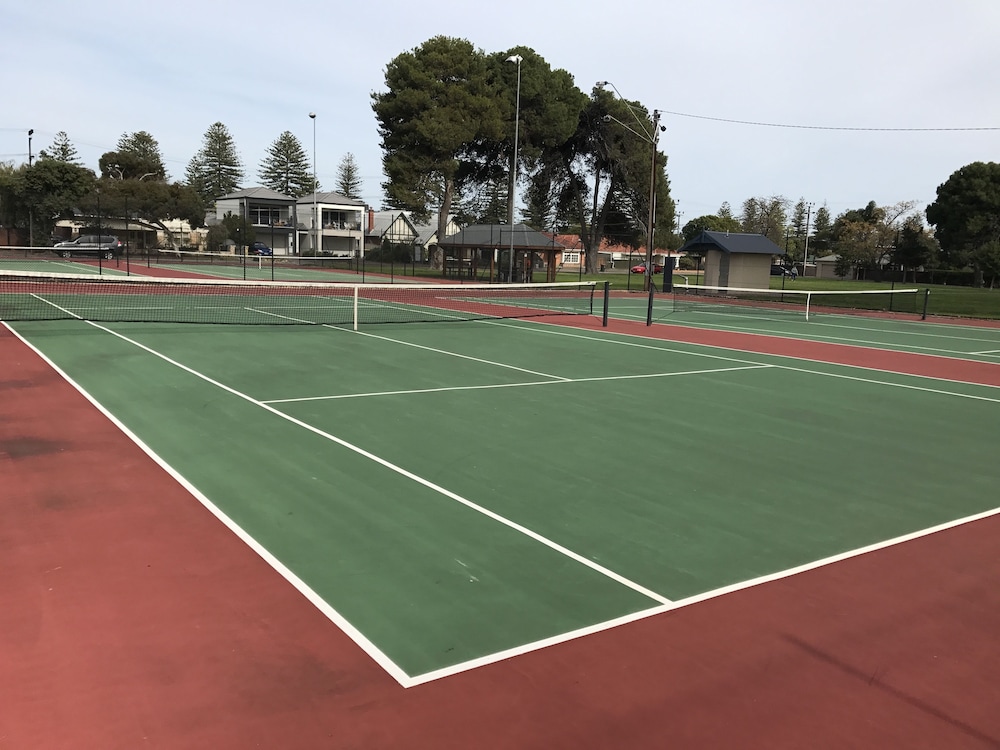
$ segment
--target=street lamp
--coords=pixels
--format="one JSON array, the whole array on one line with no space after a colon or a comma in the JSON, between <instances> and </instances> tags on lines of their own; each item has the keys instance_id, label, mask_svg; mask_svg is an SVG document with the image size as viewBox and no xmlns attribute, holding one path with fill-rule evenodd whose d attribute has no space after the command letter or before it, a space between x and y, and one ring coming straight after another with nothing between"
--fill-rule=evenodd
<instances>
[{"instance_id":1,"label":"street lamp","mask_svg":"<svg viewBox=\"0 0 1000 750\"><path fill-rule=\"evenodd\" d=\"M32 149L32 138L34 130L30 128L27 132L28 138L28 166L31 167L33 162ZM29 247L34 247L33 236L33 207L29 206Z\"/></svg>"},{"instance_id":2,"label":"street lamp","mask_svg":"<svg viewBox=\"0 0 1000 750\"><path fill-rule=\"evenodd\" d=\"M659 110L654 110L652 114L652 128L640 118L634 109L609 80L595 84L601 88L609 85L615 92L620 100L626 105L640 127L641 132L622 122L611 115L605 115L605 121L614 121L651 145L651 158L649 196L649 207L647 229L647 248L645 264L644 285L644 290L648 292L652 285L656 182L657 170L656 158L659 133L666 129L659 125L660 115ZM667 282L665 273L665 287Z\"/></svg>"},{"instance_id":3,"label":"street lamp","mask_svg":"<svg viewBox=\"0 0 1000 750\"><path fill-rule=\"evenodd\" d=\"M316 166L316 113L310 111L309 116L313 123L313 201L312 222L314 230L318 236L317 208L317 194L318 186ZM313 256L318 255L317 248L318 237L314 236L312 240L312 246Z\"/></svg>"},{"instance_id":4,"label":"street lamp","mask_svg":"<svg viewBox=\"0 0 1000 750\"><path fill-rule=\"evenodd\" d=\"M521 63L523 58L519 55L514 54L505 59L516 64L517 68L516 102L515 111L515 126L511 172L508 211L508 223L510 234L509 263L508 282L513 281L514 245L514 208L516 192L519 116L520 85L521 79Z\"/></svg>"}]
</instances>

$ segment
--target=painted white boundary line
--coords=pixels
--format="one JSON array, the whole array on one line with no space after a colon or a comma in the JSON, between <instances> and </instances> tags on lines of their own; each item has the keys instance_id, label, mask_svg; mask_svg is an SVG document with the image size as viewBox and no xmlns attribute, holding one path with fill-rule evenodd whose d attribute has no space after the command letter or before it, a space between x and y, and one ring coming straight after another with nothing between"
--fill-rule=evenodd
<instances>
[{"instance_id":1,"label":"painted white boundary line","mask_svg":"<svg viewBox=\"0 0 1000 750\"><path fill-rule=\"evenodd\" d=\"M914 540L1000 514L1000 507L991 510L852 550L777 572L691 596L662 606L649 609L542 640L412 677L411 686L423 684L572 640L608 630L643 619L739 591L780 580L866 554Z\"/></svg>"},{"instance_id":2,"label":"painted white boundary line","mask_svg":"<svg viewBox=\"0 0 1000 750\"><path fill-rule=\"evenodd\" d=\"M158 465L194 497L233 533L287 581L321 612L338 627L382 668L400 684L407 688L410 677L347 620L278 559L252 537L185 478L155 452L47 356L6 323L2 323L8 330L45 362Z\"/></svg>"},{"instance_id":3,"label":"painted white boundary line","mask_svg":"<svg viewBox=\"0 0 1000 750\"><path fill-rule=\"evenodd\" d=\"M537 327L517 326L501 323L493 323L493 325L504 325L542 334L566 336L611 344L649 349L698 357L751 364L763 364L754 360L710 354L702 352L671 348L670 346L656 346L648 342L663 341L668 344L676 344L676 342L616 332L608 334L629 339L622 340L559 330L557 325L535 321L530 321ZM730 349L725 346L692 342L682 342L693 347L730 351L781 360L793 360L805 363L877 373L898 377L940 382L985 389L1000 390L1000 386L887 370L859 365L825 361L786 355ZM810 374L856 380L891 387L925 391L937 394L991 401L993 398L973 396L949 391L870 379L815 370L776 363L771 367Z\"/></svg>"},{"instance_id":4,"label":"painted white boundary line","mask_svg":"<svg viewBox=\"0 0 1000 750\"><path fill-rule=\"evenodd\" d=\"M968 352L909 344L892 344L870 339L859 339L837 336L781 330L768 329L713 322L694 323L685 321L661 318L653 322L685 328L720 330L758 336L774 336L802 340L843 344L881 350L917 353L932 353L938 356L967 360L969 356L988 356L992 352ZM936 326L943 330L975 332L990 331L995 329L927 322L893 321L897 323L921 326L925 331L890 331L883 329L824 322L832 316L825 313L820 321L810 320L807 324L800 317L789 319L794 325L805 324L812 330L819 327L841 329L872 334L881 334L983 343L992 343L991 339L972 336L959 336L942 333L928 332L927 328ZM645 313L623 313L611 317L629 321L645 321ZM742 313L727 315L741 320L752 319L774 322L775 318L768 316L752 316ZM851 316L835 315L834 317L854 319Z\"/></svg>"},{"instance_id":5,"label":"painted white boundary line","mask_svg":"<svg viewBox=\"0 0 1000 750\"><path fill-rule=\"evenodd\" d=\"M265 404L276 404L398 395L513 388L536 386L545 386L592 382L599 382L661 378L692 375L710 374L770 368L775 366L767 364L685 371L620 376L610 376L542 381L524 382L470 386L460 386L390 391L302 397L294 398L261 400Z\"/></svg>"}]
</instances>

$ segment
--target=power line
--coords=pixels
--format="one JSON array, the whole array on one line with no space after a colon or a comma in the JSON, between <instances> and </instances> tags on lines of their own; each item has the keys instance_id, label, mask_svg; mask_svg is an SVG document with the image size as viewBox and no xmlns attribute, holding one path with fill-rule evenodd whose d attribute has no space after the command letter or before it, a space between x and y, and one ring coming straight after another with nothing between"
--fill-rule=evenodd
<instances>
[{"instance_id":1,"label":"power line","mask_svg":"<svg viewBox=\"0 0 1000 750\"><path fill-rule=\"evenodd\" d=\"M734 124L781 128L836 131L873 132L959 132L982 131L999 131L1000 127L949 127L927 128L902 127L894 128L825 126L772 123L740 120L706 116L663 110L659 110L662 114Z\"/></svg>"}]
</instances>

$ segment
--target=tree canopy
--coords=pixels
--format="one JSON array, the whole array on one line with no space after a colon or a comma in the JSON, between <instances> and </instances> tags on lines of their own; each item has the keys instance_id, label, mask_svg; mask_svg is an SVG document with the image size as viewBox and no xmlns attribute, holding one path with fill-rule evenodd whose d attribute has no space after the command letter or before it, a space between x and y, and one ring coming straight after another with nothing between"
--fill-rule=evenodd
<instances>
[{"instance_id":1,"label":"tree canopy","mask_svg":"<svg viewBox=\"0 0 1000 750\"><path fill-rule=\"evenodd\" d=\"M244 177L243 165L237 153L234 141L226 126L220 122L215 122L204 134L202 147L189 163L186 172L187 183L194 189L206 204L212 203L218 198L238 190Z\"/></svg>"},{"instance_id":2,"label":"tree canopy","mask_svg":"<svg viewBox=\"0 0 1000 750\"><path fill-rule=\"evenodd\" d=\"M107 152L100 157L99 164L102 176L119 180L150 178L154 180L166 180L166 172L158 143L152 135L144 131L140 131L130 134L123 134L120 138L115 151Z\"/></svg>"},{"instance_id":3,"label":"tree canopy","mask_svg":"<svg viewBox=\"0 0 1000 750\"><path fill-rule=\"evenodd\" d=\"M77 150L70 140L65 131L59 131L55 136L52 145L47 149L40 150L39 158L50 158L73 164L80 165L80 160Z\"/></svg>"},{"instance_id":4,"label":"tree canopy","mask_svg":"<svg viewBox=\"0 0 1000 750\"><path fill-rule=\"evenodd\" d=\"M425 220L437 209L439 235L444 236L449 212L461 185L463 162L472 155L477 142L487 139L498 139L503 132L496 91L488 76L486 58L466 40L437 36L411 51L400 54L385 67L386 92L372 94L372 103L382 141L383 165L387 180L383 185L388 206L412 211L419 220Z\"/></svg>"},{"instance_id":5,"label":"tree canopy","mask_svg":"<svg viewBox=\"0 0 1000 750\"><path fill-rule=\"evenodd\" d=\"M959 169L937 188L937 199L926 208L926 215L929 222L935 226L935 234L940 244L942 259L953 267L971 266L976 273L977 283L981 283L983 270L991 270L1000 264L1000 257L997 253L1000 242L1000 163L988 162L975 162Z\"/></svg>"},{"instance_id":6,"label":"tree canopy","mask_svg":"<svg viewBox=\"0 0 1000 750\"><path fill-rule=\"evenodd\" d=\"M337 168L336 188L339 193L354 200L361 200L361 194L362 182L360 177L359 168L354 156L352 153L347 153L342 159Z\"/></svg>"},{"instance_id":7,"label":"tree canopy","mask_svg":"<svg viewBox=\"0 0 1000 750\"><path fill-rule=\"evenodd\" d=\"M307 155L298 138L289 131L284 131L270 146L265 157L261 162L258 174L263 185L279 193L297 198L315 192L318 188L311 170Z\"/></svg>"}]
</instances>

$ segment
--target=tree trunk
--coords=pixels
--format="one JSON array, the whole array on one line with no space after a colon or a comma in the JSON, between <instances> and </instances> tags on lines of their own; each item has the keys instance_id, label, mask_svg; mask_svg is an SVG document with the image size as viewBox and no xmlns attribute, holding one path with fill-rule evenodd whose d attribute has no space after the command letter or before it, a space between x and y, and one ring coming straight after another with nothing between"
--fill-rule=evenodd
<instances>
[{"instance_id":1,"label":"tree trunk","mask_svg":"<svg viewBox=\"0 0 1000 750\"><path fill-rule=\"evenodd\" d=\"M439 243L445 238L451 206L453 201L454 185L454 180L450 177L446 177L444 184L444 190L438 216L437 238ZM439 244L435 248L431 255L431 265L434 270L443 270L444 266L444 252Z\"/></svg>"}]
</instances>

